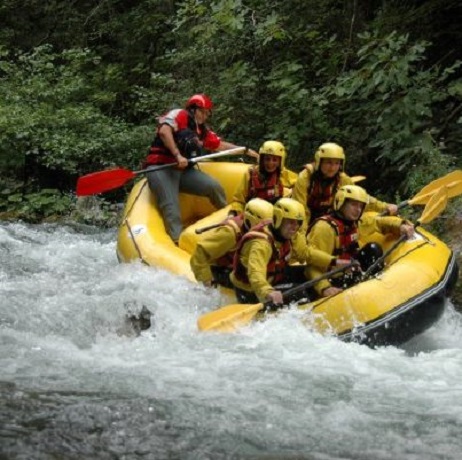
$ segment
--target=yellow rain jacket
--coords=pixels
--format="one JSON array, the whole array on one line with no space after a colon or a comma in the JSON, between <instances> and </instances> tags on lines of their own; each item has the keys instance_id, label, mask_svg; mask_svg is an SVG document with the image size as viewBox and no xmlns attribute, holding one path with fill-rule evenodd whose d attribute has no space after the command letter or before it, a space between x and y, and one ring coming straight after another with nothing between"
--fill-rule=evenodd
<instances>
[{"instance_id":1,"label":"yellow rain jacket","mask_svg":"<svg viewBox=\"0 0 462 460\"><path fill-rule=\"evenodd\" d=\"M197 281L202 282L207 282L213 279L212 272L210 266L220 258L229 252L236 250L242 231L236 223L230 220L229 223L216 228L209 231L205 237L198 242L194 252L190 260L190 265Z\"/></svg>"},{"instance_id":2,"label":"yellow rain jacket","mask_svg":"<svg viewBox=\"0 0 462 460\"><path fill-rule=\"evenodd\" d=\"M311 230L307 237L308 246L314 249L321 250L329 254L334 254L335 250L339 247L339 238L334 227L324 220L317 220ZM400 226L406 221L399 217L393 216L380 216L373 214L363 214L359 223L359 234L369 235L375 232L386 234L390 233L396 235L400 235ZM320 267L311 266L306 268L305 273L308 279L313 279L328 271ZM329 280L325 279L318 282L314 287L318 295L322 295L323 290L331 286Z\"/></svg>"},{"instance_id":3,"label":"yellow rain jacket","mask_svg":"<svg viewBox=\"0 0 462 460\"><path fill-rule=\"evenodd\" d=\"M257 166L250 166L242 178L242 179L234 194L233 199L231 203L230 210L238 214L242 213L246 204L249 200L249 189L251 178L251 170ZM297 174L290 170L283 168L281 172L280 178L281 184L285 187L284 196L287 196L290 192L289 188L293 186L297 178Z\"/></svg>"},{"instance_id":4,"label":"yellow rain jacket","mask_svg":"<svg viewBox=\"0 0 462 460\"><path fill-rule=\"evenodd\" d=\"M292 198L301 203L305 207L306 218L301 230L305 235L311 219L311 212L308 206L308 198L309 200L308 192L310 185L312 175L314 170L312 165L308 165L304 170L300 172L292 190ZM366 211L372 211L380 213L387 209L387 203L380 201L369 195L369 203L366 208ZM339 188L345 185L354 185L354 183L350 176L349 176L343 172L340 172ZM332 205L333 203L334 196L332 196Z\"/></svg>"},{"instance_id":5,"label":"yellow rain jacket","mask_svg":"<svg viewBox=\"0 0 462 460\"><path fill-rule=\"evenodd\" d=\"M265 238L254 238L245 242L241 249L239 256L241 262L246 269L250 284L243 283L239 280L231 273L230 278L232 282L236 287L250 292L254 292L258 299L263 302L267 299L267 295L274 289L267 278L267 267L273 255L273 250L271 242ZM322 251L307 246L305 238L299 231L291 241L291 251L295 259L301 263L315 264L323 269L327 268L333 261L334 257ZM270 229L267 225L263 231L272 236ZM275 247L279 248L283 244L274 239Z\"/></svg>"}]
</instances>

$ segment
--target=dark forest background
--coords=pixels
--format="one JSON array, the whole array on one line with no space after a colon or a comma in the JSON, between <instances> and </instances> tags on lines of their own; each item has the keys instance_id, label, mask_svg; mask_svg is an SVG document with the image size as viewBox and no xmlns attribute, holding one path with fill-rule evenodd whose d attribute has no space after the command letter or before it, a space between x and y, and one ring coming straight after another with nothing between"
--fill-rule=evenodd
<instances>
[{"instance_id":1,"label":"dark forest background","mask_svg":"<svg viewBox=\"0 0 462 460\"><path fill-rule=\"evenodd\" d=\"M280 139L289 150L288 166L296 170L312 159L317 146L324 141L334 141L346 148L348 173L367 175L366 187L374 194L391 201L410 196L426 183L462 165L462 46L462 7L460 1L444 0L187 0L181 1L159 0L3 0L0 6L0 211L39 216L66 212L75 203L75 183L79 176L113 166L137 169L146 154L158 116L170 108L182 105L191 94L205 92L216 102L211 126L227 140L256 149L267 139ZM108 194L105 199L121 201L127 189Z\"/></svg>"}]
</instances>

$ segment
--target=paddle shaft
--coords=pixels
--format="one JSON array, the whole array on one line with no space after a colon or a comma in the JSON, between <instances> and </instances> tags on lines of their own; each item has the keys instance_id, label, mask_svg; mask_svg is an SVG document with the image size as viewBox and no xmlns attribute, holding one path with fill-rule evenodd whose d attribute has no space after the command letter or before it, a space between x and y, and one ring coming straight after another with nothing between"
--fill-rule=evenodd
<instances>
[{"instance_id":1,"label":"paddle shaft","mask_svg":"<svg viewBox=\"0 0 462 460\"><path fill-rule=\"evenodd\" d=\"M399 239L386 251L371 265L368 268L362 275L362 279L365 280L369 278L370 276L379 265L383 263L386 257L398 247L401 243L407 239L407 237L404 233L404 235L401 235Z\"/></svg>"},{"instance_id":2,"label":"paddle shaft","mask_svg":"<svg viewBox=\"0 0 462 460\"><path fill-rule=\"evenodd\" d=\"M424 187L413 197L398 204L398 209L401 209L410 205L419 204L427 204L434 194L436 194L441 188L446 187L448 194L448 199L460 195L462 192L462 170L456 170L446 175L431 182Z\"/></svg>"},{"instance_id":3,"label":"paddle shaft","mask_svg":"<svg viewBox=\"0 0 462 460\"><path fill-rule=\"evenodd\" d=\"M274 305L270 302L255 304L239 304L229 305L202 315L198 320L198 328L203 331L210 330L224 331L228 332L235 329L236 324L243 325L249 323L260 311L269 310L274 311L283 308L285 304ZM287 299L291 296L312 286L323 279L328 278L353 266L356 262L349 263L351 264L336 268L314 279L301 284L287 291L283 295L283 299Z\"/></svg>"},{"instance_id":4,"label":"paddle shaft","mask_svg":"<svg viewBox=\"0 0 462 460\"><path fill-rule=\"evenodd\" d=\"M283 299L286 300L290 299L294 295L304 291L307 289L312 287L320 281L329 278L350 268L358 264L356 261L352 261L352 262L329 271L311 280L305 282L283 292ZM261 306L260 311L262 310L269 309L273 311L283 308L285 304L274 304L270 301L260 304Z\"/></svg>"},{"instance_id":5,"label":"paddle shaft","mask_svg":"<svg viewBox=\"0 0 462 460\"><path fill-rule=\"evenodd\" d=\"M77 182L76 192L78 196L83 196L92 195L115 189L124 185L137 175L153 172L177 166L176 162L153 166L152 167L136 171L131 171L123 168L119 168L92 173L79 178ZM227 156L242 154L247 149L244 147L238 147L190 159L188 164L193 165L198 162L204 161Z\"/></svg>"},{"instance_id":6,"label":"paddle shaft","mask_svg":"<svg viewBox=\"0 0 462 460\"><path fill-rule=\"evenodd\" d=\"M237 147L235 148L217 152L211 154L195 157L188 160L188 164L193 165L199 162L204 161L211 160L225 156L230 156L240 154L245 152L246 148L244 147ZM177 161L172 163L164 164L131 172L135 175L143 174L169 168L173 166L177 166Z\"/></svg>"},{"instance_id":7,"label":"paddle shaft","mask_svg":"<svg viewBox=\"0 0 462 460\"><path fill-rule=\"evenodd\" d=\"M324 279L329 278L350 268L351 268L357 264L356 260L345 265L340 266L313 279L307 281L288 290L283 293L283 299L287 299L294 295L307 289L313 286ZM271 304L271 301L266 303Z\"/></svg>"}]
</instances>

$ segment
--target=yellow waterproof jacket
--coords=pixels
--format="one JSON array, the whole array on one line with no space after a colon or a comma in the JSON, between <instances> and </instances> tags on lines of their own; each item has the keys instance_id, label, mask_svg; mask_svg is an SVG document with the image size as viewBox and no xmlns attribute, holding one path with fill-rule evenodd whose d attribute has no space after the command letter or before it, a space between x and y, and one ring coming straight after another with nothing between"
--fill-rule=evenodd
<instances>
[{"instance_id":1,"label":"yellow waterproof jacket","mask_svg":"<svg viewBox=\"0 0 462 460\"><path fill-rule=\"evenodd\" d=\"M311 178L314 171L312 165L308 165L304 170L300 172L292 190L292 198L304 205L306 218L301 231L305 234L311 221L311 212L308 206L309 195L308 195L310 186ZM387 209L387 203L380 201L369 195L369 203L366 208L367 211L372 211L381 213ZM353 185L354 183L350 176L343 172L340 172L339 188L345 185ZM334 198L332 196L332 204Z\"/></svg>"},{"instance_id":2,"label":"yellow waterproof jacket","mask_svg":"<svg viewBox=\"0 0 462 460\"><path fill-rule=\"evenodd\" d=\"M249 193L249 189L251 177L251 170L256 166L250 166L249 168L243 176L240 183L237 188L234 194L233 199L231 203L230 210L235 212L238 214L242 213L246 204L248 200ZM294 184L297 178L297 174L283 167L280 177L282 184L285 188L291 188Z\"/></svg>"},{"instance_id":3,"label":"yellow waterproof jacket","mask_svg":"<svg viewBox=\"0 0 462 460\"><path fill-rule=\"evenodd\" d=\"M240 252L240 261L246 269L250 285L239 281L232 272L230 278L235 286L239 288L250 292L254 292L258 299L263 302L267 299L267 295L274 290L267 276L267 267L273 255L273 248L270 240L266 238L252 238L244 243ZM301 263L314 264L324 269L328 267L332 262L334 257L326 253L315 248L309 248L303 235L299 231L291 241L291 251L295 259ZM266 226L263 231L271 237L272 236L270 228ZM275 240L276 248L280 247L281 243Z\"/></svg>"},{"instance_id":4,"label":"yellow waterproof jacket","mask_svg":"<svg viewBox=\"0 0 462 460\"><path fill-rule=\"evenodd\" d=\"M317 220L311 230L307 237L308 246L312 248L321 250L329 254L334 254L335 249L339 247L340 241L336 231L334 227L324 220ZM386 234L390 233L394 235L399 235L400 231L400 225L404 222L402 218L394 216L383 216L364 214L359 223L359 235L369 235L375 232ZM320 267L310 266L304 271L308 279L313 279L324 274L327 270ZM322 291L332 285L326 278L317 283L314 287L318 295L322 295Z\"/></svg>"},{"instance_id":5,"label":"yellow waterproof jacket","mask_svg":"<svg viewBox=\"0 0 462 460\"><path fill-rule=\"evenodd\" d=\"M238 225L230 221L230 223L210 230L204 238L200 239L190 260L190 265L197 281L202 282L206 282L211 281L213 277L210 266L221 257L231 251L236 249L238 240L241 234L241 230Z\"/></svg>"}]
</instances>

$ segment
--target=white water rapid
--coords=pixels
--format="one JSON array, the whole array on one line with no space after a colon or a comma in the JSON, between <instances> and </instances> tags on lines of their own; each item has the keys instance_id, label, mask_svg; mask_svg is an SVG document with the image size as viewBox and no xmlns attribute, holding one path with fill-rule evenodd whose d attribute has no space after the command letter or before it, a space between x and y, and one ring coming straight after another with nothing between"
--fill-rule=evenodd
<instances>
[{"instance_id":1,"label":"white water rapid","mask_svg":"<svg viewBox=\"0 0 462 460\"><path fill-rule=\"evenodd\" d=\"M387 347L376 350L310 332L300 322L301 313L292 310L229 335L198 333L196 318L218 304L218 294L161 270L137 264L119 265L115 255L115 231L104 231L93 228L47 225L0 224L0 459L270 459L459 460L462 450L462 316L450 304L439 323L401 348ZM137 311L145 304L152 312L152 327L136 338L118 334L128 310Z\"/></svg>"}]
</instances>

